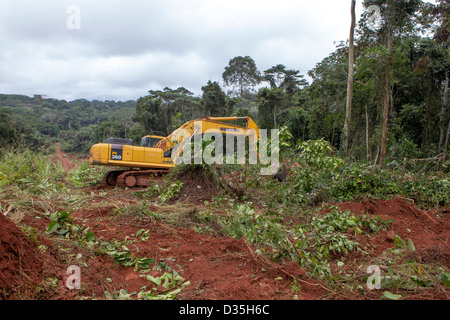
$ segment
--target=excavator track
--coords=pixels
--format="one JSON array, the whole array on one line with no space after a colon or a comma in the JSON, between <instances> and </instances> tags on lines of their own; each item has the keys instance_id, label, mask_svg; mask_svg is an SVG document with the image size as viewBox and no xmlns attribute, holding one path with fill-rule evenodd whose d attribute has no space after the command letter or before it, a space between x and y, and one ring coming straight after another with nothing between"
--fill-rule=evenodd
<instances>
[{"instance_id":1,"label":"excavator track","mask_svg":"<svg viewBox=\"0 0 450 320\"><path fill-rule=\"evenodd\" d=\"M122 173L127 172L124 170L112 170L114 171L110 171L104 174L103 179L103 183L104 185L115 186L117 185L118 178Z\"/></svg>"},{"instance_id":2,"label":"excavator track","mask_svg":"<svg viewBox=\"0 0 450 320\"><path fill-rule=\"evenodd\" d=\"M120 174L117 179L117 186L125 188L126 187L144 187L151 186L153 181L162 179L163 176L168 173L168 170L161 170L154 169L150 170L146 170L126 171Z\"/></svg>"},{"instance_id":3,"label":"excavator track","mask_svg":"<svg viewBox=\"0 0 450 320\"><path fill-rule=\"evenodd\" d=\"M168 173L168 170L163 170L153 169L151 170L115 170L107 172L103 177L103 184L111 186L118 186L123 188L128 187L143 187L152 185L152 181L162 179L163 176Z\"/></svg>"}]
</instances>

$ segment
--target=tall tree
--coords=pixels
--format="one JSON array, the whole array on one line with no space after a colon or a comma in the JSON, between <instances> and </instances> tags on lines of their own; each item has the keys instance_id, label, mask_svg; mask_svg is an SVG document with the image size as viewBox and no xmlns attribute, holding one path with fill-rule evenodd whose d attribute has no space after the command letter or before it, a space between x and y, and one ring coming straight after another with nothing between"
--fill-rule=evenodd
<instances>
[{"instance_id":1,"label":"tall tree","mask_svg":"<svg viewBox=\"0 0 450 320\"><path fill-rule=\"evenodd\" d=\"M291 98L296 91L299 87L307 85L307 83L302 74L300 74L298 70L286 69L285 65L279 64L264 71L263 79L268 82L272 89L277 88L283 89Z\"/></svg>"},{"instance_id":2,"label":"tall tree","mask_svg":"<svg viewBox=\"0 0 450 320\"><path fill-rule=\"evenodd\" d=\"M382 166L385 158L386 152L387 135L388 125L389 105L390 101L391 85L391 69L392 65L393 41L393 20L395 16L396 12L396 7L395 0L388 0L387 4L388 8L387 17L387 55L385 73L384 96L383 102L382 123L382 129L380 147L380 154L379 161Z\"/></svg>"},{"instance_id":3,"label":"tall tree","mask_svg":"<svg viewBox=\"0 0 450 320\"><path fill-rule=\"evenodd\" d=\"M345 115L346 91L348 76L347 71L348 67L347 48L342 42L338 48L327 57L317 64L308 74L313 80L312 84L303 90L306 90L308 99L303 104L308 112L308 139L315 139L324 138L331 142L334 147L340 148L340 138L342 138L342 131Z\"/></svg>"},{"instance_id":4,"label":"tall tree","mask_svg":"<svg viewBox=\"0 0 450 320\"><path fill-rule=\"evenodd\" d=\"M450 4L448 0L439 0L439 2L434 8L433 6L432 15L435 16L439 22L434 33L434 39L447 53L448 58L450 27ZM448 90L450 74L450 67L448 61L445 72L444 96L443 94L441 113L440 114L440 125L439 152L443 151L445 142L444 141L446 136L450 135L450 122L446 133L445 127L446 127L447 108ZM446 153L446 147L445 150ZM445 154L444 157L445 160Z\"/></svg>"},{"instance_id":5,"label":"tall tree","mask_svg":"<svg viewBox=\"0 0 450 320\"><path fill-rule=\"evenodd\" d=\"M443 144L443 150L444 154L441 167L441 169L444 163L445 163L448 151L449 142L450 136L450 119L448 122L447 130L446 134L445 141ZM447 106L448 90L449 80L449 76L450 70L447 74L444 92L443 105L445 108L446 110ZM443 132L441 132L441 133L443 137Z\"/></svg>"},{"instance_id":6,"label":"tall tree","mask_svg":"<svg viewBox=\"0 0 450 320\"><path fill-rule=\"evenodd\" d=\"M261 75L257 68L254 60L249 56L241 57L243 56L237 56L229 61L229 65L225 67L225 71L223 72L222 77L226 86L231 86L238 90L241 101L241 109L243 106L243 98L245 93L251 90L251 88L255 86L261 82Z\"/></svg>"},{"instance_id":7,"label":"tall tree","mask_svg":"<svg viewBox=\"0 0 450 320\"><path fill-rule=\"evenodd\" d=\"M430 150L430 144L436 141L438 146L439 152L442 151L443 143L445 135L447 111L447 106L445 102L446 95L442 98L442 85L444 85L444 93L447 81L446 79L450 70L450 56L448 50L431 39L425 39L420 43L419 52L423 54L416 68L421 74L423 81L428 87L426 91L427 95L425 106L425 116L423 121L422 140L422 150ZM436 128L439 128L440 132L437 135Z\"/></svg>"},{"instance_id":8,"label":"tall tree","mask_svg":"<svg viewBox=\"0 0 450 320\"><path fill-rule=\"evenodd\" d=\"M287 97L286 93L283 89L277 88L263 88L259 90L257 98L258 112L258 116L261 127L266 128L277 128L278 122L277 120L279 112L286 107L287 103Z\"/></svg>"},{"instance_id":9,"label":"tall tree","mask_svg":"<svg viewBox=\"0 0 450 320\"><path fill-rule=\"evenodd\" d=\"M215 82L208 81L207 85L202 87L203 95L201 101L201 103L204 109L204 113L208 116L224 116L228 113L227 106L227 99L226 95L223 91L218 83L214 81Z\"/></svg>"},{"instance_id":10,"label":"tall tree","mask_svg":"<svg viewBox=\"0 0 450 320\"><path fill-rule=\"evenodd\" d=\"M379 157L379 162L382 166L386 156L389 119L389 110L394 104L394 100L392 88L395 83L393 61L395 50L395 45L408 36L416 35L416 24L415 13L419 10L422 0L364 0L364 7L368 8L372 5L377 6L383 14L383 18L384 22L376 30L369 30L366 23L362 18L360 23L362 32L359 44L367 48L371 46L381 46L386 48L383 75L384 77L382 105L382 116L381 118L382 122Z\"/></svg>"},{"instance_id":11,"label":"tall tree","mask_svg":"<svg viewBox=\"0 0 450 320\"><path fill-rule=\"evenodd\" d=\"M259 90L257 97L258 112L261 124L268 127L277 128L280 124L279 118L283 120L282 122L287 124L291 106L295 108L297 95L301 92L301 87L308 85L302 74L298 70L288 69L282 64L278 64L264 71L263 80L269 83L270 88L264 88Z\"/></svg>"},{"instance_id":12,"label":"tall tree","mask_svg":"<svg viewBox=\"0 0 450 320\"><path fill-rule=\"evenodd\" d=\"M151 96L147 96L141 97L137 100L136 110L136 114L133 120L141 124L147 134L153 130L158 131L165 131L160 118L160 113L161 105L162 101Z\"/></svg>"},{"instance_id":13,"label":"tall tree","mask_svg":"<svg viewBox=\"0 0 450 320\"><path fill-rule=\"evenodd\" d=\"M142 124L146 131L151 132L149 130L160 131L166 134L170 133L176 128L173 122L174 117L180 112L182 117L185 111L187 119L189 114L194 115L193 109L197 108L200 109L200 105L197 98L192 97L193 93L183 87L172 89L167 87L162 90L150 90L148 95L138 99L136 107L136 115L133 120Z\"/></svg>"},{"instance_id":14,"label":"tall tree","mask_svg":"<svg viewBox=\"0 0 450 320\"><path fill-rule=\"evenodd\" d=\"M344 124L344 134L343 149L346 154L348 150L349 140L349 131L351 119L352 98L353 88L354 59L354 41L355 19L355 4L356 0L351 0L351 21L349 41L349 61L348 76L347 91L346 112Z\"/></svg>"},{"instance_id":15,"label":"tall tree","mask_svg":"<svg viewBox=\"0 0 450 320\"><path fill-rule=\"evenodd\" d=\"M0 119L2 119L2 121L0 121L0 149L16 143L16 129L11 119L10 111L2 108L0 106Z\"/></svg>"}]
</instances>

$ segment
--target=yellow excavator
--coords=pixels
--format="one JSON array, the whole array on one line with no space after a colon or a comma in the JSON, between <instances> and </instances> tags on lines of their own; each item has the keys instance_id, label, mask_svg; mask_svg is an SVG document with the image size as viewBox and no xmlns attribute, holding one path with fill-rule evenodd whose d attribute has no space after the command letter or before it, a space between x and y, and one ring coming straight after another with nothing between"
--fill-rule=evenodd
<instances>
[{"instance_id":1,"label":"yellow excavator","mask_svg":"<svg viewBox=\"0 0 450 320\"><path fill-rule=\"evenodd\" d=\"M179 144L184 143L188 141L197 135L202 135L208 132L219 132L223 134L248 137L257 141L259 137L259 129L255 122L249 117L208 117L195 119L187 122L166 137L162 135L156 134L147 135L142 138L140 146L133 146L131 139L111 138L107 138L104 142L93 145L90 150L89 160L89 164L116 167L122 167L106 173L103 178L103 182L107 185L125 187L150 186L153 179L160 177L169 172L170 169L176 165L173 160L180 157L181 149Z\"/></svg>"}]
</instances>

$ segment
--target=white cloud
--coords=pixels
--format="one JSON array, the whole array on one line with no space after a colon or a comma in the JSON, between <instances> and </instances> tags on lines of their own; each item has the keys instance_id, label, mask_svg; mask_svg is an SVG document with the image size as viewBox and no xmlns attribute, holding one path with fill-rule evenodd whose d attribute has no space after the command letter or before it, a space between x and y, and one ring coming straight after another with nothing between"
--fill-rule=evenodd
<instances>
[{"instance_id":1,"label":"white cloud","mask_svg":"<svg viewBox=\"0 0 450 320\"><path fill-rule=\"evenodd\" d=\"M3 45L0 54L0 93L45 94L52 97L70 100L78 98L119 100L136 99L152 90L182 86L200 95L201 88L208 80L222 82L221 75L229 60L238 55L250 55L261 71L279 63L305 74L333 50L335 41L348 39L350 10L348 1L312 1L287 0L270 1L262 0L143 0L49 1L4 0L0 5L0 40ZM81 11L81 30L69 30L66 25L69 5L78 5Z\"/></svg>"}]
</instances>

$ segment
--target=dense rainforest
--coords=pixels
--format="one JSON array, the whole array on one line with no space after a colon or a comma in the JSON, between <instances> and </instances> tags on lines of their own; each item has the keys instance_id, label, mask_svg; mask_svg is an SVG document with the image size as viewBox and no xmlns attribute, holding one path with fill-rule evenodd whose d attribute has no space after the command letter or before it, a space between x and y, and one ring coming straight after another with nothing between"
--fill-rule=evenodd
<instances>
[{"instance_id":1,"label":"dense rainforest","mask_svg":"<svg viewBox=\"0 0 450 320\"><path fill-rule=\"evenodd\" d=\"M349 40L337 42L336 49L307 72L311 83L299 71L284 65L283 61L264 71L258 70L256 62L249 56L237 56L230 60L222 75L223 82L209 81L201 88L202 94L197 96L183 87L152 90L135 101L91 101L80 99L68 102L36 94L32 97L14 94L0 94L0 146L25 146L34 150L45 150L55 142L61 142L63 151L87 153L90 145L111 136L130 138L138 145L141 137L153 130L168 134L186 121L203 116L251 115L260 127L266 129L286 127L292 135L292 142L323 138L342 155L369 162L399 165L406 159L437 159L442 169L448 150L449 131L448 88L450 67L449 46L449 1L442 0L435 4L419 1L370 0L363 3L366 10L357 24L353 19ZM372 6L379 8L379 22L375 21L377 12L368 10Z\"/></svg>"}]
</instances>

